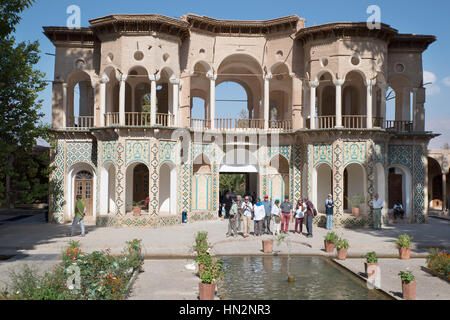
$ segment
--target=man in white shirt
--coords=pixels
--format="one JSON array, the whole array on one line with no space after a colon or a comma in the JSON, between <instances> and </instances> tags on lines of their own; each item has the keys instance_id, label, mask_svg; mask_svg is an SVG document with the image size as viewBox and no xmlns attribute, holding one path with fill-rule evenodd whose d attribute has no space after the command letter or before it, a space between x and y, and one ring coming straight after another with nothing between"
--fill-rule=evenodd
<instances>
[{"instance_id":1,"label":"man in white shirt","mask_svg":"<svg viewBox=\"0 0 450 320\"><path fill-rule=\"evenodd\" d=\"M251 219L252 219L253 206L251 202L250 203L249 198L250 197L246 196L241 208L243 213L243 234L245 238L249 237Z\"/></svg>"},{"instance_id":2,"label":"man in white shirt","mask_svg":"<svg viewBox=\"0 0 450 320\"><path fill-rule=\"evenodd\" d=\"M379 193L375 194L375 198L373 201L373 217L374 229L381 230L381 214L383 207L383 202L379 197Z\"/></svg>"}]
</instances>

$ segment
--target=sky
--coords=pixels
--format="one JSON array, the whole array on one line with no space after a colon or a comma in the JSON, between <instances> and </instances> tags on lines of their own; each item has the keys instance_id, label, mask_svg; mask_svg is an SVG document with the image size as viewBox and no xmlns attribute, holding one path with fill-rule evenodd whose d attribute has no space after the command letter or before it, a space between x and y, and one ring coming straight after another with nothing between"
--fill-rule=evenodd
<instances>
[{"instance_id":1,"label":"sky","mask_svg":"<svg viewBox=\"0 0 450 320\"><path fill-rule=\"evenodd\" d=\"M54 71L54 57L44 53L54 53L54 46L42 33L42 26L65 26L69 16L66 12L69 6L76 5L81 8L81 26L88 27L91 19L113 14L145 14L156 13L176 18L188 13L208 16L219 19L248 20L264 20L294 14L306 19L306 27L332 22L353 21L367 21L368 17L367 8L371 5L380 6L382 22L390 25L401 33L410 33L436 35L438 40L428 48L423 55L424 83L433 82L427 88L426 117L426 129L443 135L430 142L430 149L440 148L446 143L450 143L450 66L449 62L450 42L450 0L430 0L426 1L408 0L383 1L349 0L323 0L319 1L285 0L269 1L237 0L217 1L180 0L160 1L138 0L115 1L109 0L38 0L35 4L23 13L21 23L17 26L16 37L18 41L40 41L41 59L37 68L46 73L46 79L52 82ZM223 84L216 89L217 100L226 99L246 100L245 90L235 84ZM216 106L216 117L234 118L247 104L218 102ZM45 122L51 123L51 84L39 95L44 102ZM203 116L198 101L195 101L195 115ZM393 115L392 104L389 104L387 113Z\"/></svg>"}]
</instances>

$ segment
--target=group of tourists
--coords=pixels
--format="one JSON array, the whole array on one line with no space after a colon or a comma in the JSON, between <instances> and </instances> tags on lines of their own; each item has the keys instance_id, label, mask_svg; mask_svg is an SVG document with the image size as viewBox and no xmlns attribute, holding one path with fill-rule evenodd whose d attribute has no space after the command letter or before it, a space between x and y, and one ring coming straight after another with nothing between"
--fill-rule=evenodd
<instances>
[{"instance_id":1,"label":"group of tourists","mask_svg":"<svg viewBox=\"0 0 450 320\"><path fill-rule=\"evenodd\" d=\"M273 203L266 194L261 202L261 198L257 198L253 201L252 196L246 196L243 198L240 196L233 197L229 192L224 197L221 214L229 220L227 237L238 237L238 232L242 232L244 238L250 237L250 231L252 220L254 225L254 236L260 236L267 234L279 235L283 233L288 234L290 222L295 221L295 233L303 234L303 225L306 224L307 232L306 237L313 237L313 219L318 214L312 202L305 198L298 201L294 207L289 199L287 195L283 203L276 199Z\"/></svg>"}]
</instances>

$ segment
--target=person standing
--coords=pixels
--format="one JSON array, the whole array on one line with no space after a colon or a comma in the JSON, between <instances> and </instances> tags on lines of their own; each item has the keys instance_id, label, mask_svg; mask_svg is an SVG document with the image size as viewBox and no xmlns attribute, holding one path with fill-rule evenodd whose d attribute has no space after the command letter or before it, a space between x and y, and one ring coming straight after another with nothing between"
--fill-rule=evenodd
<instances>
[{"instance_id":1,"label":"person standing","mask_svg":"<svg viewBox=\"0 0 450 320\"><path fill-rule=\"evenodd\" d=\"M241 207L243 214L243 234L244 238L245 238L249 237L249 233L251 220L252 218L253 206L251 202L250 203L249 198L247 195Z\"/></svg>"},{"instance_id":2,"label":"person standing","mask_svg":"<svg viewBox=\"0 0 450 320\"><path fill-rule=\"evenodd\" d=\"M225 215L225 219L229 219L230 214L230 210L233 202L230 192L227 192L224 201L226 214Z\"/></svg>"},{"instance_id":3,"label":"person standing","mask_svg":"<svg viewBox=\"0 0 450 320\"><path fill-rule=\"evenodd\" d=\"M382 229L381 224L381 218L383 206L383 202L381 198L379 198L379 194L377 193L374 198L375 198L373 202L373 217L374 229L380 230Z\"/></svg>"},{"instance_id":4,"label":"person standing","mask_svg":"<svg viewBox=\"0 0 450 320\"><path fill-rule=\"evenodd\" d=\"M86 208L85 204L82 200L82 199L81 195L77 195L76 200L77 198L77 201L75 207L75 215L72 226L71 230L71 234L72 238L74 236L75 228L78 223L80 224L82 234L80 235L84 238L85 234L84 218L86 214Z\"/></svg>"},{"instance_id":5,"label":"person standing","mask_svg":"<svg viewBox=\"0 0 450 320\"><path fill-rule=\"evenodd\" d=\"M263 234L263 227L266 214L263 203L261 202L260 198L257 198L255 203L254 210L254 230L255 236L262 236Z\"/></svg>"},{"instance_id":6,"label":"person standing","mask_svg":"<svg viewBox=\"0 0 450 320\"><path fill-rule=\"evenodd\" d=\"M239 194L237 197L238 213L236 220L236 229L239 233L241 230L241 222L243 214L242 205L243 203L242 198Z\"/></svg>"},{"instance_id":7,"label":"person standing","mask_svg":"<svg viewBox=\"0 0 450 320\"><path fill-rule=\"evenodd\" d=\"M289 224L291 216L293 210L293 206L292 205L289 201L289 196L285 196L285 201L281 204L280 208L282 212L282 223L281 228L283 233L287 234L289 230Z\"/></svg>"},{"instance_id":8,"label":"person standing","mask_svg":"<svg viewBox=\"0 0 450 320\"><path fill-rule=\"evenodd\" d=\"M332 230L333 226L333 222L334 206L334 202L331 194L329 194L327 200L325 201L326 215L327 219L326 228L328 230Z\"/></svg>"},{"instance_id":9,"label":"person standing","mask_svg":"<svg viewBox=\"0 0 450 320\"><path fill-rule=\"evenodd\" d=\"M277 199L272 207L272 211L271 214L273 218L273 226L274 234L275 236L280 235L281 231L281 222L282 220L280 207L280 201L278 200Z\"/></svg>"},{"instance_id":10,"label":"person standing","mask_svg":"<svg viewBox=\"0 0 450 320\"><path fill-rule=\"evenodd\" d=\"M268 195L265 195L264 199L263 204L265 211L264 229L264 233L269 234L271 234L270 226L271 220L272 207L273 205L271 201L269 201L269 199Z\"/></svg>"},{"instance_id":11,"label":"person standing","mask_svg":"<svg viewBox=\"0 0 450 320\"><path fill-rule=\"evenodd\" d=\"M306 204L307 209L306 216L306 222L308 235L307 236L308 238L312 238L313 236L313 219L315 215L315 208L312 202L307 199L303 200Z\"/></svg>"},{"instance_id":12,"label":"person standing","mask_svg":"<svg viewBox=\"0 0 450 320\"><path fill-rule=\"evenodd\" d=\"M233 200L232 202L232 206L229 213L229 217L228 230L227 237L231 237L232 236L236 238L237 236L236 221L238 214L238 206L237 202Z\"/></svg>"},{"instance_id":13,"label":"person standing","mask_svg":"<svg viewBox=\"0 0 450 320\"><path fill-rule=\"evenodd\" d=\"M401 202L399 201L397 201L394 205L393 209L394 211L394 220L396 221L399 216L403 221L404 217L404 213L405 213Z\"/></svg>"},{"instance_id":14,"label":"person standing","mask_svg":"<svg viewBox=\"0 0 450 320\"><path fill-rule=\"evenodd\" d=\"M303 230L303 223L306 210L306 204L305 206L302 200L298 200L295 213L295 217L296 221L295 226L295 232L296 234L299 229L299 234L302 234Z\"/></svg>"}]
</instances>

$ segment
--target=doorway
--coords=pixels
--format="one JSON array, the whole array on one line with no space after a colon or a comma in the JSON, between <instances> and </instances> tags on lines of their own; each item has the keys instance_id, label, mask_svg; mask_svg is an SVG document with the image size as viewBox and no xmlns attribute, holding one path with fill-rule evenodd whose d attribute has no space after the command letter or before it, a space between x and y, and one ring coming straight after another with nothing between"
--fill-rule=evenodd
<instances>
[{"instance_id":1,"label":"doorway","mask_svg":"<svg viewBox=\"0 0 450 320\"><path fill-rule=\"evenodd\" d=\"M86 171L82 171L75 176L75 196L74 203L78 202L77 201L77 196L81 196L82 200L85 204L86 208L86 216L93 216L93 177L90 173Z\"/></svg>"}]
</instances>

